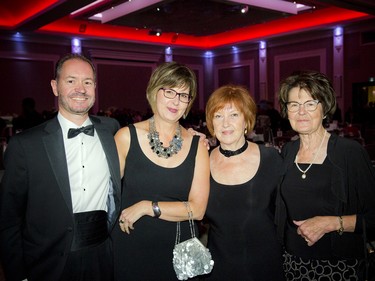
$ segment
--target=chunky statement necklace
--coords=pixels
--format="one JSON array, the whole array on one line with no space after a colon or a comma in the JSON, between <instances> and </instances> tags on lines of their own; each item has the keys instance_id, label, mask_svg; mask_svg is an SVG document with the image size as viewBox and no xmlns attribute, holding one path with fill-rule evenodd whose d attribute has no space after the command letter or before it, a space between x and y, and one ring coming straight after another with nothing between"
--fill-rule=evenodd
<instances>
[{"instance_id":1,"label":"chunky statement necklace","mask_svg":"<svg viewBox=\"0 0 375 281\"><path fill-rule=\"evenodd\" d=\"M229 157L234 156L240 154L246 150L248 146L248 143L245 139L245 142L243 146L237 150L233 151L229 150L225 150L220 147L222 146L219 146L219 150L221 154L222 154L226 157Z\"/></svg>"},{"instance_id":2,"label":"chunky statement necklace","mask_svg":"<svg viewBox=\"0 0 375 281\"><path fill-rule=\"evenodd\" d=\"M325 138L326 133L326 129L324 132L324 134L322 140L318 149L316 152L314 157L312 161L307 168L308 169L303 170L299 167L298 162L298 152L295 159L296 168L297 166L298 170L302 173L302 179L306 179L307 176L306 175L307 172L311 167L313 163L316 159L319 152L320 151Z\"/></svg>"},{"instance_id":3,"label":"chunky statement necklace","mask_svg":"<svg viewBox=\"0 0 375 281\"><path fill-rule=\"evenodd\" d=\"M176 130L175 134L173 138L169 143L169 147L165 147L163 146L163 142L161 142L159 138L159 134L156 130L154 117L149 118L149 135L148 133L149 144L154 153L156 153L158 157L168 158L176 154L181 150L182 146L183 140L181 136L181 127L179 124Z\"/></svg>"}]
</instances>

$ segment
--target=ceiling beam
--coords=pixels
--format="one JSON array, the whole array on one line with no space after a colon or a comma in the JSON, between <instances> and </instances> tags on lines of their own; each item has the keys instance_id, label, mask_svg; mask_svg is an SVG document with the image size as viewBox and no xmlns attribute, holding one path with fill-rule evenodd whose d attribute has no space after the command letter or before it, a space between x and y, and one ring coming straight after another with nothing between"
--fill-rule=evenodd
<instances>
[{"instance_id":1,"label":"ceiling beam","mask_svg":"<svg viewBox=\"0 0 375 281\"><path fill-rule=\"evenodd\" d=\"M46 11L41 12L43 13L38 14L34 17L24 22L16 28L19 31L33 31L38 29L63 17L80 8L85 5L89 5L92 0L66 0L66 1L59 3Z\"/></svg>"},{"instance_id":2,"label":"ceiling beam","mask_svg":"<svg viewBox=\"0 0 375 281\"><path fill-rule=\"evenodd\" d=\"M322 2L335 6L347 9L361 12L373 15L375 15L375 1L373 0L363 0L357 1L359 0L320 0L320 2Z\"/></svg>"},{"instance_id":3,"label":"ceiling beam","mask_svg":"<svg viewBox=\"0 0 375 281\"><path fill-rule=\"evenodd\" d=\"M248 5L267 9L272 10L283 12L291 14L297 14L298 12L296 4L290 2L279 0L266 0L268 1L262 0L228 0L229 2L233 2Z\"/></svg>"}]
</instances>

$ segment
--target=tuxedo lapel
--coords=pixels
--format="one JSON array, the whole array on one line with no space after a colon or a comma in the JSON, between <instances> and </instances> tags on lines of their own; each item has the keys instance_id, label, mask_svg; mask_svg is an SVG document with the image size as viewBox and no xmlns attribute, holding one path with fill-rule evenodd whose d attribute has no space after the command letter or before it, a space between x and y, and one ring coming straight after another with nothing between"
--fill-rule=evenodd
<instances>
[{"instance_id":1,"label":"tuxedo lapel","mask_svg":"<svg viewBox=\"0 0 375 281\"><path fill-rule=\"evenodd\" d=\"M61 127L58 122L57 118L53 118L50 122L46 124L45 130L49 133L43 137L43 141L49 161L63 197L70 211L73 213L72 207L72 203L70 187L66 156Z\"/></svg>"},{"instance_id":2,"label":"tuxedo lapel","mask_svg":"<svg viewBox=\"0 0 375 281\"><path fill-rule=\"evenodd\" d=\"M63 197L70 211L73 212L68 170L64 144L63 139L62 130L56 117L46 124L45 130L47 133L43 138L44 145L49 161ZM99 119L95 118L91 118L105 153L111 177L111 187L108 205L110 215L108 216L112 224L115 218L114 217L118 212L119 207L121 184L119 161L116 146L112 132L108 129L106 124L101 123Z\"/></svg>"}]
</instances>

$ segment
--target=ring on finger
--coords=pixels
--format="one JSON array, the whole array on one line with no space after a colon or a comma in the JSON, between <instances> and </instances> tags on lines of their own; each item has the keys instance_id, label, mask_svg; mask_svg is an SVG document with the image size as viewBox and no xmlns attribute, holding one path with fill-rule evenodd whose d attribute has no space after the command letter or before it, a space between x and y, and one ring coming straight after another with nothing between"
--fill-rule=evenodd
<instances>
[{"instance_id":1,"label":"ring on finger","mask_svg":"<svg viewBox=\"0 0 375 281\"><path fill-rule=\"evenodd\" d=\"M124 224L125 223L121 218L119 221L120 224Z\"/></svg>"}]
</instances>

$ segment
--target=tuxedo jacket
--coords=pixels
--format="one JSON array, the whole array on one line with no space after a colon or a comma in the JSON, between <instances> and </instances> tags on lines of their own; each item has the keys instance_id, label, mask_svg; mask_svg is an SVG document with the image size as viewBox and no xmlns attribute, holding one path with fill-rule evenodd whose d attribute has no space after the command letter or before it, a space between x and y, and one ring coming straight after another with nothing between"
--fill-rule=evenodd
<instances>
[{"instance_id":1,"label":"tuxedo jacket","mask_svg":"<svg viewBox=\"0 0 375 281\"><path fill-rule=\"evenodd\" d=\"M16 135L11 138L5 153L5 172L1 183L0 194L0 232L1 260L7 281L27 279L31 280L58 280L64 268L67 257L70 251L73 238L73 213L68 170L61 127L56 117L45 123ZM112 228L119 213L121 182L118 155L113 136L120 127L117 120L105 117L90 116L105 153L111 177L111 186L107 202L109 230Z\"/></svg>"}]
</instances>

